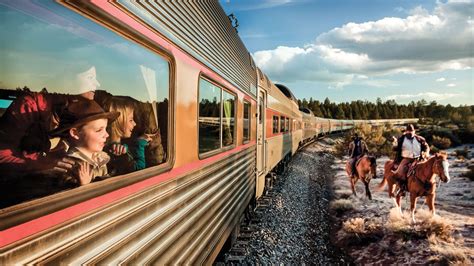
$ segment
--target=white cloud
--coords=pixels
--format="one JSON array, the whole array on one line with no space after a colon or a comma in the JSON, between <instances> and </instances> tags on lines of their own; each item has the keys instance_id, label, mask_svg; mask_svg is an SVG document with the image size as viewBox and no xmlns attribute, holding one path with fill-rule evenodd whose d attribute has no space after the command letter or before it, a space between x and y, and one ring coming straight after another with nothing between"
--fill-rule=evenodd
<instances>
[{"instance_id":1,"label":"white cloud","mask_svg":"<svg viewBox=\"0 0 474 266\"><path fill-rule=\"evenodd\" d=\"M474 23L471 14L474 14L474 1L459 1L437 2L436 8L431 12L419 7L412 10L406 18L388 17L379 20L362 23L349 23L333 29L317 37L315 42L302 47L279 47L273 50L261 51L254 53L256 64L271 77L286 82L297 80L316 81L327 81L331 87L341 87L361 80L353 77L367 76L372 83L377 78L387 75L402 73L414 74L421 73L430 73L448 70L464 70L473 68L474 57L472 50Z\"/></svg>"},{"instance_id":2,"label":"white cloud","mask_svg":"<svg viewBox=\"0 0 474 266\"><path fill-rule=\"evenodd\" d=\"M446 80L443 76L442 78L439 78L435 80L438 82L442 82Z\"/></svg>"},{"instance_id":3,"label":"white cloud","mask_svg":"<svg viewBox=\"0 0 474 266\"><path fill-rule=\"evenodd\" d=\"M386 99L389 100L413 100L415 101L420 99L424 99L428 101L434 101L432 100L440 101L444 100L458 96L460 96L460 94L450 93L443 93L427 92L423 92L425 93L411 94L402 94L387 96Z\"/></svg>"},{"instance_id":4,"label":"white cloud","mask_svg":"<svg viewBox=\"0 0 474 266\"><path fill-rule=\"evenodd\" d=\"M454 87L457 85L453 83L449 83L451 84L448 84L445 86L450 87Z\"/></svg>"}]
</instances>

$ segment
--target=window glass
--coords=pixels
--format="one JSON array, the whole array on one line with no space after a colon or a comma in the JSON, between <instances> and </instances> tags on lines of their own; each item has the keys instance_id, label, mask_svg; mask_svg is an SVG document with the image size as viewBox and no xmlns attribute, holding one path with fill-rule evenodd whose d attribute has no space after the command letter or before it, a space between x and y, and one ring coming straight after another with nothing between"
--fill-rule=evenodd
<instances>
[{"instance_id":1,"label":"window glass","mask_svg":"<svg viewBox=\"0 0 474 266\"><path fill-rule=\"evenodd\" d=\"M281 116L280 119L280 132L284 132L286 131L285 128L285 117Z\"/></svg>"},{"instance_id":2,"label":"window glass","mask_svg":"<svg viewBox=\"0 0 474 266\"><path fill-rule=\"evenodd\" d=\"M244 110L243 117L243 140L246 141L250 140L250 130L251 120L250 116L251 110L251 105L249 102L245 101L244 100L244 105L243 112Z\"/></svg>"},{"instance_id":3,"label":"window glass","mask_svg":"<svg viewBox=\"0 0 474 266\"><path fill-rule=\"evenodd\" d=\"M164 163L168 156L169 68L169 63L164 58L72 11L52 1L8 1L0 4L0 16L2 20L0 27L0 116L0 173L2 173L0 208L111 177L139 170ZM52 167L57 159L70 158L72 168L66 173L58 172ZM92 111L101 113L97 118L81 124L81 117L90 117ZM92 169L89 176L79 177L80 167ZM89 137L95 134L99 137L94 140ZM71 131L78 132L74 137Z\"/></svg>"},{"instance_id":4,"label":"window glass","mask_svg":"<svg viewBox=\"0 0 474 266\"><path fill-rule=\"evenodd\" d=\"M223 111L222 115L223 119L222 121L223 135L223 146L228 146L233 144L234 143L234 139L235 117L235 96L225 91L223 91Z\"/></svg>"},{"instance_id":5,"label":"window glass","mask_svg":"<svg viewBox=\"0 0 474 266\"><path fill-rule=\"evenodd\" d=\"M199 91L199 153L203 153L220 148L220 127L221 95L221 89L208 81L200 78Z\"/></svg>"},{"instance_id":6,"label":"window glass","mask_svg":"<svg viewBox=\"0 0 474 266\"><path fill-rule=\"evenodd\" d=\"M279 132L279 117L277 116L273 116L273 132L274 134Z\"/></svg>"},{"instance_id":7,"label":"window glass","mask_svg":"<svg viewBox=\"0 0 474 266\"><path fill-rule=\"evenodd\" d=\"M289 132L290 128L289 118L285 118L285 132Z\"/></svg>"},{"instance_id":8,"label":"window glass","mask_svg":"<svg viewBox=\"0 0 474 266\"><path fill-rule=\"evenodd\" d=\"M262 124L263 124L264 110L264 102L262 98L260 98L259 111L259 123Z\"/></svg>"}]
</instances>

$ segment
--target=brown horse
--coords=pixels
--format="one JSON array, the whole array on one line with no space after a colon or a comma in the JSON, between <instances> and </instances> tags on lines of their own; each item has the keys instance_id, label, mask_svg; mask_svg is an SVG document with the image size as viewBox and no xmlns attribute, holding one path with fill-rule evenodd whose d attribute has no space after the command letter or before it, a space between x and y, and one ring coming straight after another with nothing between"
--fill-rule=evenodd
<instances>
[{"instance_id":1,"label":"brown horse","mask_svg":"<svg viewBox=\"0 0 474 266\"><path fill-rule=\"evenodd\" d=\"M372 199L371 193L369 187L369 183L372 177L376 179L376 157L365 155L357 160L356 165L356 173L352 173L352 166L349 160L346 164L346 171L350 180L353 194L356 196L355 185L359 178L363 182L365 186L366 196L370 199Z\"/></svg>"},{"instance_id":2,"label":"brown horse","mask_svg":"<svg viewBox=\"0 0 474 266\"><path fill-rule=\"evenodd\" d=\"M446 183L450 181L449 171L448 173L449 164L447 159L447 155L445 152L441 152L434 155L425 162L418 163L412 172L408 177L408 191L410 194L410 209L413 223L415 222L414 213L418 197L425 196L426 198L426 202L433 216L435 213L435 208L434 204L436 191L436 184L435 175L439 176L441 181ZM395 189L400 188L398 181L394 176L391 170L393 162L393 159L386 162L384 169L384 180L378 185L378 190L382 190L387 182L388 186L389 197L396 197L395 203L401 214L401 198L403 193L398 193L394 196Z\"/></svg>"}]
</instances>

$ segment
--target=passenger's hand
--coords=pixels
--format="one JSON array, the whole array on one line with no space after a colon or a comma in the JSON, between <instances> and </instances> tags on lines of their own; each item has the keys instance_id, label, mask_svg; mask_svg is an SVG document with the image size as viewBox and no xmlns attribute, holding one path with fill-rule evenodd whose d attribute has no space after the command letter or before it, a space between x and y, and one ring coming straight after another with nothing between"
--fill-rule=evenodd
<instances>
[{"instance_id":1,"label":"passenger's hand","mask_svg":"<svg viewBox=\"0 0 474 266\"><path fill-rule=\"evenodd\" d=\"M38 173L47 175L50 174L62 174L66 173L72 169L75 163L72 159L65 157L48 156L44 159L37 161L38 165L36 169L37 169Z\"/></svg>"},{"instance_id":2,"label":"passenger's hand","mask_svg":"<svg viewBox=\"0 0 474 266\"><path fill-rule=\"evenodd\" d=\"M81 162L79 163L78 172L78 182L81 186L87 184L89 184L92 180L93 176L91 175L93 174L90 166L87 162Z\"/></svg>"},{"instance_id":3,"label":"passenger's hand","mask_svg":"<svg viewBox=\"0 0 474 266\"><path fill-rule=\"evenodd\" d=\"M124 145L119 143L115 143L113 144L112 145L110 151L113 154L119 156L127 153L127 147Z\"/></svg>"},{"instance_id":4,"label":"passenger's hand","mask_svg":"<svg viewBox=\"0 0 474 266\"><path fill-rule=\"evenodd\" d=\"M146 133L144 134L138 138L146 140L148 142L152 141L153 139L158 133L150 134L146 134Z\"/></svg>"},{"instance_id":5,"label":"passenger's hand","mask_svg":"<svg viewBox=\"0 0 474 266\"><path fill-rule=\"evenodd\" d=\"M60 158L55 161L55 164L53 168L53 171L60 173L65 173L69 171L73 167L75 163L72 159L65 157L61 158Z\"/></svg>"}]
</instances>

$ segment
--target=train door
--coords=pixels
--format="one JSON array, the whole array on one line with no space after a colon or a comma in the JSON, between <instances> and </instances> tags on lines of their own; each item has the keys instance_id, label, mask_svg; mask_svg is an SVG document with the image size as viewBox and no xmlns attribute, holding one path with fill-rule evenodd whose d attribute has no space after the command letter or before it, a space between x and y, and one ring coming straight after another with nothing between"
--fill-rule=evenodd
<instances>
[{"instance_id":1,"label":"train door","mask_svg":"<svg viewBox=\"0 0 474 266\"><path fill-rule=\"evenodd\" d=\"M265 164L266 160L265 155L266 146L265 135L265 123L266 119L265 115L266 105L266 92L260 89L259 92L258 102L258 106L257 137L257 175L260 176L265 170Z\"/></svg>"}]
</instances>

